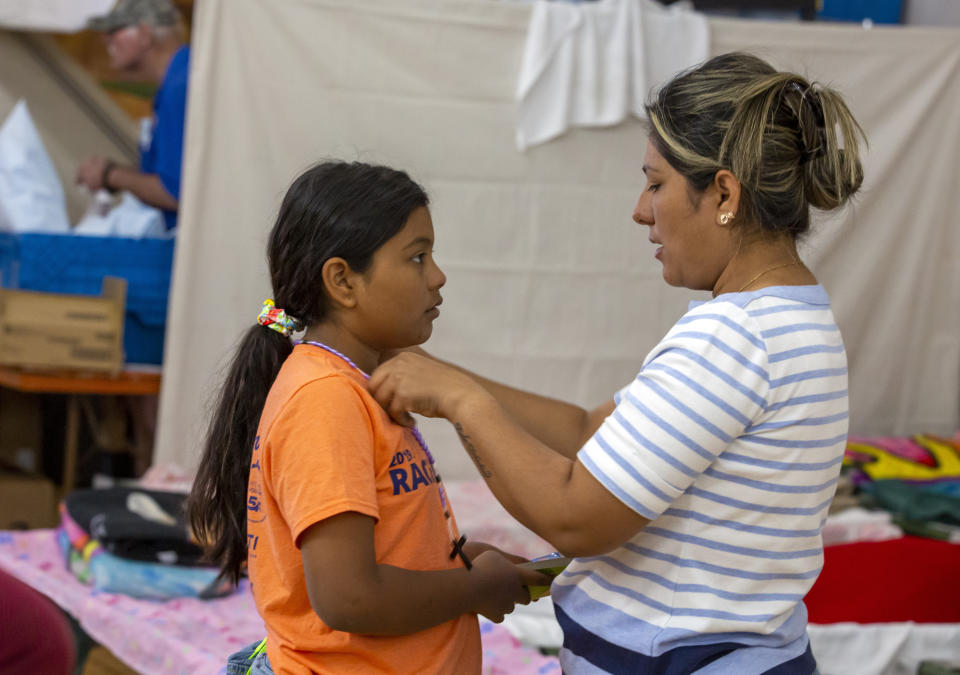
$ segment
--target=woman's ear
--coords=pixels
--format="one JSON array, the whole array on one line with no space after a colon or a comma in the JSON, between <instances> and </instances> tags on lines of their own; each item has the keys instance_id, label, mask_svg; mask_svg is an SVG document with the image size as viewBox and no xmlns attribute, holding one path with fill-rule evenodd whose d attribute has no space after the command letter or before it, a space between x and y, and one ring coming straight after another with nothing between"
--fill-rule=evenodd
<instances>
[{"instance_id":1,"label":"woman's ear","mask_svg":"<svg viewBox=\"0 0 960 675\"><path fill-rule=\"evenodd\" d=\"M715 175L713 185L718 196L717 217L717 223L723 226L731 225L738 212L740 206L741 186L740 182L732 172L726 169L721 169Z\"/></svg>"},{"instance_id":2,"label":"woman's ear","mask_svg":"<svg viewBox=\"0 0 960 675\"><path fill-rule=\"evenodd\" d=\"M356 290L353 280L354 274L349 265L343 258L334 257L327 260L323 265L321 273L325 292L333 305L345 308L353 308L357 303Z\"/></svg>"}]
</instances>

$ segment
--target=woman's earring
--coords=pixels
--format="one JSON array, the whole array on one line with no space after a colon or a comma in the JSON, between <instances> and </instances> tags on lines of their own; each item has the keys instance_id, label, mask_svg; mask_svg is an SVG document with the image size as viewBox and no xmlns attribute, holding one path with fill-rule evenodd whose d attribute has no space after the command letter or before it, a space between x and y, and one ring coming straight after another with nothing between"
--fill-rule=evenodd
<instances>
[{"instance_id":1,"label":"woman's earring","mask_svg":"<svg viewBox=\"0 0 960 675\"><path fill-rule=\"evenodd\" d=\"M732 213L728 212L720 215L719 219L720 225L726 225L730 222L733 217Z\"/></svg>"}]
</instances>

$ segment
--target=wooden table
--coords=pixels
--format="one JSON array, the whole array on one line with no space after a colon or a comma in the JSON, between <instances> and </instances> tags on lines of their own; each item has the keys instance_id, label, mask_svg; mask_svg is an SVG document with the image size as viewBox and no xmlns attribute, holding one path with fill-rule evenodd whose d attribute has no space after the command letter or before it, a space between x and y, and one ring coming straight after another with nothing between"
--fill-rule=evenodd
<instances>
[{"instance_id":1,"label":"wooden table","mask_svg":"<svg viewBox=\"0 0 960 675\"><path fill-rule=\"evenodd\" d=\"M31 370L10 366L0 365L0 386L27 393L63 394L67 396L67 414L65 434L64 462L61 497L74 488L77 461L80 425L80 395L126 395L131 396L158 395L162 379L160 369L126 369L116 373L109 373L63 370Z\"/></svg>"}]
</instances>

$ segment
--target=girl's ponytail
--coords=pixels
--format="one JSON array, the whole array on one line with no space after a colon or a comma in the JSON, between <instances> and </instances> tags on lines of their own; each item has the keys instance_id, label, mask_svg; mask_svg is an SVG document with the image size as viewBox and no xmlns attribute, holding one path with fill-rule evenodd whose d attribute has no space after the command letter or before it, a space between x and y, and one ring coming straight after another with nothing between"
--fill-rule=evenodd
<instances>
[{"instance_id":1,"label":"girl's ponytail","mask_svg":"<svg viewBox=\"0 0 960 675\"><path fill-rule=\"evenodd\" d=\"M202 458L187 505L188 518L194 536L208 551L208 556L221 568L221 574L235 583L239 581L247 555L246 504L249 470L256 431L268 392L283 362L293 349L290 339L278 332L255 324L246 333L240 343L221 389L205 439Z\"/></svg>"}]
</instances>

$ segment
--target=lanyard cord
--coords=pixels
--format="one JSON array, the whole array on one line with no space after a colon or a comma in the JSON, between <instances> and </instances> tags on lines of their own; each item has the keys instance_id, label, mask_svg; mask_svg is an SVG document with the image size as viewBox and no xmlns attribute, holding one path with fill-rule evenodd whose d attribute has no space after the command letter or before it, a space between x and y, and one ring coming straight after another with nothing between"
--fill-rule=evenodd
<instances>
[{"instance_id":1,"label":"lanyard cord","mask_svg":"<svg viewBox=\"0 0 960 675\"><path fill-rule=\"evenodd\" d=\"M451 513L445 489L442 483L440 475L436 472L436 463L419 429L413 426L410 430L428 458L438 489L443 514L447 524L448 534L450 534L453 547L449 556L451 560L459 556L469 571L472 567L472 563L463 551L462 548L467 539L465 535L457 537L451 521ZM366 381L370 379L370 375L358 367L349 357L330 346L317 341L307 340L300 340L300 344L308 344L322 349L340 358L360 373Z\"/></svg>"}]
</instances>

